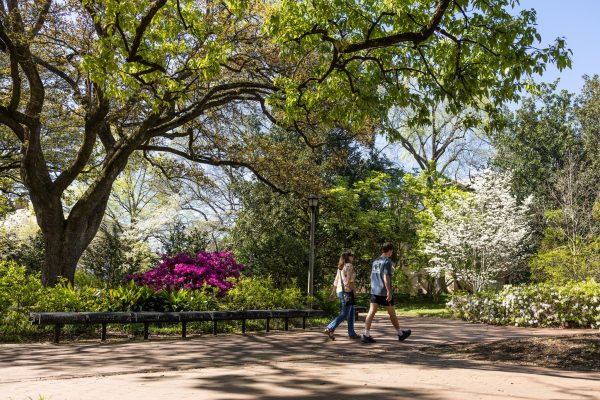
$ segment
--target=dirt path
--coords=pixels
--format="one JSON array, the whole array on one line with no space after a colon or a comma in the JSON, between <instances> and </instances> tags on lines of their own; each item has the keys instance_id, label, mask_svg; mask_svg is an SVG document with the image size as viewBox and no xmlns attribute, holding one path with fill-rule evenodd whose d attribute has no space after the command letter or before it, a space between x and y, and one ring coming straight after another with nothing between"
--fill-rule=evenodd
<instances>
[{"instance_id":1,"label":"dirt path","mask_svg":"<svg viewBox=\"0 0 600 400\"><path fill-rule=\"evenodd\" d=\"M529 329L468 324L461 321L431 318L404 318L402 324L413 329L413 336L403 344L395 340L391 325L378 315L372 331L378 342L367 346L345 338L343 328L338 330L338 340L332 342L315 330L265 334L204 336L188 340L152 340L148 342L90 342L54 345L50 344L0 345L0 399L37 399L40 394L46 399L129 399L136 398L159 399L189 398L208 399L298 398L417 399L597 399L600 391L600 374L558 371L535 367L516 366L469 360L449 360L418 352L421 347L445 343L488 341L515 337L550 336L590 332L582 330Z\"/></svg>"}]
</instances>

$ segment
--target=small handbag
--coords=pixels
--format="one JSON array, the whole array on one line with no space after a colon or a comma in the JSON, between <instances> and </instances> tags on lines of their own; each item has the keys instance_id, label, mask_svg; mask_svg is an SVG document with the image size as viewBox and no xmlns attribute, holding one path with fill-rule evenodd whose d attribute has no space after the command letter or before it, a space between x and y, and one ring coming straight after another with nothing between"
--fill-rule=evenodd
<instances>
[{"instance_id":1,"label":"small handbag","mask_svg":"<svg viewBox=\"0 0 600 400\"><path fill-rule=\"evenodd\" d=\"M355 299L354 293L353 291L347 292L345 290L345 286L343 282L342 271L343 270L339 270L340 278L340 282L342 287L342 291L343 297L342 296L343 303L345 306L354 305L356 304Z\"/></svg>"}]
</instances>

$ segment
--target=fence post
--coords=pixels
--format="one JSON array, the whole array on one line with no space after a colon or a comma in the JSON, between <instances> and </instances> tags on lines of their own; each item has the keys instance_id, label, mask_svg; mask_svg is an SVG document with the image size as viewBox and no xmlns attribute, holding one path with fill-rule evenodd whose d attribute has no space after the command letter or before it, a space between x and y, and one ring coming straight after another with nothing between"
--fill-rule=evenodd
<instances>
[{"instance_id":1,"label":"fence post","mask_svg":"<svg viewBox=\"0 0 600 400\"><path fill-rule=\"evenodd\" d=\"M61 331L61 324L55 324L54 329L54 343L58 344L59 342L60 335Z\"/></svg>"}]
</instances>

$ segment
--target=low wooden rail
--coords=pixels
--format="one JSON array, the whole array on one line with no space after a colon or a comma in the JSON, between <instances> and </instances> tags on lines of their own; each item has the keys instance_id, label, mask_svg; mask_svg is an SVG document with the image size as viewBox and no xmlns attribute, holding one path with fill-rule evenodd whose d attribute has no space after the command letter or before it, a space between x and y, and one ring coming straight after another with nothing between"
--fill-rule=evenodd
<instances>
[{"instance_id":1,"label":"low wooden rail","mask_svg":"<svg viewBox=\"0 0 600 400\"><path fill-rule=\"evenodd\" d=\"M361 306L355 306L354 310L355 312L355 321L359 321L359 313L366 313L367 311L367 307Z\"/></svg>"},{"instance_id":2,"label":"low wooden rail","mask_svg":"<svg viewBox=\"0 0 600 400\"><path fill-rule=\"evenodd\" d=\"M265 330L270 331L270 320L274 318L284 319L284 329L288 331L288 323L290 318L302 318L302 328L306 329L306 318L326 315L323 310L301 309L278 309L276 310L212 311L162 312L65 312L31 313L30 318L32 324L43 325L54 325L54 343L59 343L61 328L65 325L82 325L98 324L102 325L101 340L106 341L106 324L121 324L144 323L144 339L147 340L149 336L149 324L172 323L181 323L182 327L181 332L184 339L187 333L187 322L213 321L212 333L217 335L217 321L227 321L240 320L242 324L242 332L246 333L246 320L265 320Z\"/></svg>"}]
</instances>

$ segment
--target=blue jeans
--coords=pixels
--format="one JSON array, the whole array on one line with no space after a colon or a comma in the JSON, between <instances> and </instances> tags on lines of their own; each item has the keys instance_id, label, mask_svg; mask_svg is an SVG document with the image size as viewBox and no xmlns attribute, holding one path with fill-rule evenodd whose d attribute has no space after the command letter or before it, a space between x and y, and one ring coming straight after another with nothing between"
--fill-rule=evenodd
<instances>
[{"instance_id":1,"label":"blue jeans","mask_svg":"<svg viewBox=\"0 0 600 400\"><path fill-rule=\"evenodd\" d=\"M335 330L344 320L348 320L348 335L353 336L357 335L354 329L354 320L355 312L354 305L344 305L343 294L342 292L338 292L337 295L340 301L341 308L340 313L327 327L330 331Z\"/></svg>"}]
</instances>

